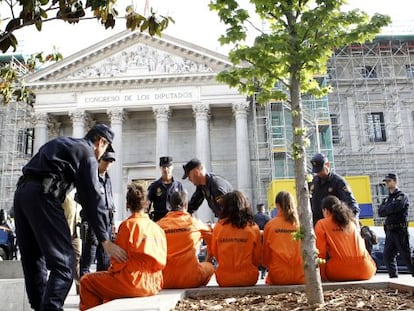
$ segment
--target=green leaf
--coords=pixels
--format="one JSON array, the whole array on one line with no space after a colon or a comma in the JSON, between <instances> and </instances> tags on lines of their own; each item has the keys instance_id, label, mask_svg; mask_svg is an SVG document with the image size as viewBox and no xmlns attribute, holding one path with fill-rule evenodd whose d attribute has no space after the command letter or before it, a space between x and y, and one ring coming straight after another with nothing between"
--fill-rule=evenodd
<instances>
[{"instance_id":1,"label":"green leaf","mask_svg":"<svg viewBox=\"0 0 414 311\"><path fill-rule=\"evenodd\" d=\"M18 29L20 27L21 23L21 22L20 18L15 18L11 20L10 20L8 24L6 26L5 30L6 32L10 32L14 30L14 29Z\"/></svg>"}]
</instances>

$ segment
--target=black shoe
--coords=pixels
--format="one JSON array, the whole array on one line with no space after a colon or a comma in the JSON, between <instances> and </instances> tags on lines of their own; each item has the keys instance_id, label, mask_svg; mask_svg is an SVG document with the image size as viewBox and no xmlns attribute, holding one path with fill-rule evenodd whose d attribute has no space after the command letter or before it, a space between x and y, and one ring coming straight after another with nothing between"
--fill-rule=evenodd
<instances>
[{"instance_id":1,"label":"black shoe","mask_svg":"<svg viewBox=\"0 0 414 311\"><path fill-rule=\"evenodd\" d=\"M388 277L393 278L398 278L398 275L391 275Z\"/></svg>"}]
</instances>

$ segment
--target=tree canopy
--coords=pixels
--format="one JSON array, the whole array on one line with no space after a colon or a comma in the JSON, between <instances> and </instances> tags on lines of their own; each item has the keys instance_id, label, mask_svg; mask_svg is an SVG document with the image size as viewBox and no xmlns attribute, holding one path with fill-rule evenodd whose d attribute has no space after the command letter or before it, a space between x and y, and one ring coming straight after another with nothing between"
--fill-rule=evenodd
<instances>
[{"instance_id":1,"label":"tree canopy","mask_svg":"<svg viewBox=\"0 0 414 311\"><path fill-rule=\"evenodd\" d=\"M106 29L114 27L119 14L116 8L117 0L88 0L84 1L78 0L0 0L0 4L9 8L9 16L0 16L0 50L4 53L12 47L15 51L18 44L18 40L14 34L15 31L21 28L34 25L41 32L44 23L53 20L61 20L70 24L74 24L86 19L98 19ZM151 15L146 17L136 12L133 6L131 5L126 8L125 16L126 28L133 30L138 29L142 31L147 31L151 36L158 35L168 26L169 22L174 22L172 18L167 16L158 16L151 10Z\"/></svg>"},{"instance_id":2,"label":"tree canopy","mask_svg":"<svg viewBox=\"0 0 414 311\"><path fill-rule=\"evenodd\" d=\"M290 108L292 118L293 140L293 152L297 199L301 226L297 236L302 239L302 255L303 255L308 303L313 307L323 303L322 287L319 272L319 263L312 222L307 175L306 152L307 141L302 108L302 95L306 93L318 96L326 95L330 90L330 86L320 85L314 77L326 74L328 60L334 49L354 43L363 43L372 39L391 19L387 16L376 14L371 17L359 10L341 11L346 0L250 0L262 24L255 29L261 31L252 44L245 43L249 27L253 24L251 12L240 5L240 0L211 0L210 9L217 11L220 20L227 25L226 32L219 39L222 44L236 44L228 55L234 66L218 75L218 80L236 88L241 92L250 95L256 94L259 103L286 102Z\"/></svg>"},{"instance_id":3,"label":"tree canopy","mask_svg":"<svg viewBox=\"0 0 414 311\"><path fill-rule=\"evenodd\" d=\"M15 35L15 31L24 27L35 26L38 31L41 31L45 23L54 20L60 20L71 24L75 24L87 19L98 19L106 29L114 27L119 14L115 7L118 0L87 0L85 3L79 0L0 0L0 5L5 5L9 10L9 16L0 15L0 50L5 53L11 50L15 51L19 41ZM32 105L35 95L31 90L25 87L24 80L22 76L21 68L16 67L15 64L4 62L6 63L0 64L0 103L7 104L12 100L22 101ZM156 35L161 36L162 31L167 28L170 22L174 22L171 16L159 16L151 9L150 15L146 17L136 12L132 5L126 8L125 16L126 28L132 30L138 29L142 32L146 31L152 36ZM45 62L56 61L62 59L62 55L58 52L54 52L43 57L43 53L38 53L31 56L29 60L18 65L24 67L24 72L31 72L35 71L37 66Z\"/></svg>"}]
</instances>

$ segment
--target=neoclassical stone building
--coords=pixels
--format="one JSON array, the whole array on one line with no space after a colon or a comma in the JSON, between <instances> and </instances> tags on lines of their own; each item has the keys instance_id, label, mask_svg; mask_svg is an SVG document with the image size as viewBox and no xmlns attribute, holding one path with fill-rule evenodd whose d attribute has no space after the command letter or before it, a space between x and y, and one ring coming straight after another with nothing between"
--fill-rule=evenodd
<instances>
[{"instance_id":1,"label":"neoclassical stone building","mask_svg":"<svg viewBox=\"0 0 414 311\"><path fill-rule=\"evenodd\" d=\"M82 137L94 122L109 124L115 132L114 148L118 158L111 168L110 174L113 180L118 220L125 218L124 195L127 183L134 181L148 183L160 176L158 161L160 156L171 155L175 161L174 177L181 180L183 174L182 165L193 157L201 159L207 169L221 175L232 183L234 187L246 193L253 203L257 200L253 190L253 165L251 140L253 135L250 103L246 97L225 85L218 83L215 78L217 73L232 65L224 56L166 35L161 38L148 36L139 32L125 31L79 52L28 77L27 82L36 92L36 102L34 106L34 152L48 140L59 135ZM208 206L202 206L198 216L205 220L212 218ZM183 183L191 195L195 187L187 181Z\"/></svg>"}]
</instances>

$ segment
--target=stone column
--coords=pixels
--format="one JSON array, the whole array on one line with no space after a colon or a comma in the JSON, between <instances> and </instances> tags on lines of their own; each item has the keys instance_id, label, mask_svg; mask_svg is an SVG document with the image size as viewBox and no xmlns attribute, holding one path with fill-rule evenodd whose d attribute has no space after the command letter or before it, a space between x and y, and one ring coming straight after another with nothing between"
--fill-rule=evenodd
<instances>
[{"instance_id":1,"label":"stone column","mask_svg":"<svg viewBox=\"0 0 414 311\"><path fill-rule=\"evenodd\" d=\"M201 103L197 103L192 106L193 112L196 122L196 137L195 142L196 146L195 155L203 164L206 168L207 172L211 170L210 141L209 130L209 124L210 112L208 104ZM196 213L196 216L200 219L205 222L214 220L214 215L205 200Z\"/></svg>"},{"instance_id":2,"label":"stone column","mask_svg":"<svg viewBox=\"0 0 414 311\"><path fill-rule=\"evenodd\" d=\"M249 106L249 102L241 102L233 104L233 112L235 117L236 123L236 139L237 161L237 178L238 190L242 191L249 199L252 204L252 194L252 183L251 170L250 159L249 138L248 134L247 113Z\"/></svg>"},{"instance_id":3,"label":"stone column","mask_svg":"<svg viewBox=\"0 0 414 311\"><path fill-rule=\"evenodd\" d=\"M156 143L155 160L156 174L159 174L158 165L160 156L167 156L169 152L168 147L168 119L170 115L170 108L166 104L162 106L154 106L153 108L154 116L156 120Z\"/></svg>"},{"instance_id":4,"label":"stone column","mask_svg":"<svg viewBox=\"0 0 414 311\"><path fill-rule=\"evenodd\" d=\"M194 115L196 122L196 142L195 140L196 148L195 152L197 158L203 163L207 171L211 170L210 140L209 131L209 121L210 115L209 104L199 103L192 106Z\"/></svg>"},{"instance_id":5,"label":"stone column","mask_svg":"<svg viewBox=\"0 0 414 311\"><path fill-rule=\"evenodd\" d=\"M48 134L47 130L48 122L48 117L47 113L38 112L34 114L35 134L33 150L33 154L37 153L40 147L48 141Z\"/></svg>"},{"instance_id":6,"label":"stone column","mask_svg":"<svg viewBox=\"0 0 414 311\"><path fill-rule=\"evenodd\" d=\"M77 109L79 110L74 110L69 112L68 114L71 120L72 120L73 128L72 136L76 138L81 138L85 136L85 127L87 115L85 111L81 110Z\"/></svg>"},{"instance_id":7,"label":"stone column","mask_svg":"<svg viewBox=\"0 0 414 311\"><path fill-rule=\"evenodd\" d=\"M112 182L113 190L113 194L116 210L115 216L115 220L124 220L127 216L125 205L124 197L125 189L123 189L123 160L122 162L123 156L122 140L123 126L123 121L125 116L124 112L122 108L115 108L107 110L107 113L110 119L111 123L111 128L114 132L115 136L112 145L114 149L116 157L116 161L112 165L109 172Z\"/></svg>"}]
</instances>

